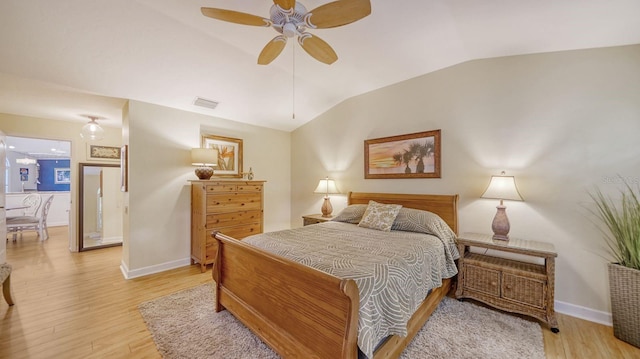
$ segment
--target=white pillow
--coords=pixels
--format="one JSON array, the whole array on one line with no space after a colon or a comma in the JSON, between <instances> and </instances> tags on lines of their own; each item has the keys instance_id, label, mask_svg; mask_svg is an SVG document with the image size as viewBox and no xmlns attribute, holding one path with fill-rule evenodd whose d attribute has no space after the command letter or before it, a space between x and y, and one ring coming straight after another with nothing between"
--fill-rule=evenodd
<instances>
[{"instance_id":1,"label":"white pillow","mask_svg":"<svg viewBox=\"0 0 640 359\"><path fill-rule=\"evenodd\" d=\"M362 218L358 224L358 226L382 231L389 232L402 206L395 204L384 204L373 201L369 201L368 206Z\"/></svg>"}]
</instances>

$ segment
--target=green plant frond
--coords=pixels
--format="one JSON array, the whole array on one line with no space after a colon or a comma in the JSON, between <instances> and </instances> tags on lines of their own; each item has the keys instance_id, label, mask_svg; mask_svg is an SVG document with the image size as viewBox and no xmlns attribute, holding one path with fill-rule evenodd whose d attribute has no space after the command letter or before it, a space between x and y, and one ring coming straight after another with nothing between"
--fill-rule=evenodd
<instances>
[{"instance_id":1,"label":"green plant frond","mask_svg":"<svg viewBox=\"0 0 640 359\"><path fill-rule=\"evenodd\" d=\"M589 194L596 206L596 209L591 211L600 221L606 230L600 227L611 254L618 263L631 268L640 269L640 186L635 192L628 182L623 179L625 186L620 192L621 196L620 200L616 203L611 198L606 196L599 190Z\"/></svg>"}]
</instances>

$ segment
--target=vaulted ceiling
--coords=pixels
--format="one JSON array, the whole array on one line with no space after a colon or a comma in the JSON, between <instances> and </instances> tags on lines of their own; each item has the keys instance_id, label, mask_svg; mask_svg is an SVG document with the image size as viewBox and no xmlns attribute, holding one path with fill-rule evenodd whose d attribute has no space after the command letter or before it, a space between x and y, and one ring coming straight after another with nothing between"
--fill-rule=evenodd
<instances>
[{"instance_id":1,"label":"vaulted ceiling","mask_svg":"<svg viewBox=\"0 0 640 359\"><path fill-rule=\"evenodd\" d=\"M312 59L295 41L289 41L281 55L268 65L257 65L257 58L264 45L278 34L273 29L234 24L203 17L200 7L215 7L245 12L268 18L273 1L195 0L1 0L0 8L0 112L55 119L86 121L81 115L88 113L107 117L106 125L119 125L122 105L127 98L277 129L291 131L348 98L469 60L512 55L623 45L640 43L640 0L371 0L372 14L362 20L337 28L308 30L330 44L338 55L338 61L329 66ZM220 102L215 110L193 106L196 96ZM330 1L305 0L301 2L310 10Z\"/></svg>"}]
</instances>

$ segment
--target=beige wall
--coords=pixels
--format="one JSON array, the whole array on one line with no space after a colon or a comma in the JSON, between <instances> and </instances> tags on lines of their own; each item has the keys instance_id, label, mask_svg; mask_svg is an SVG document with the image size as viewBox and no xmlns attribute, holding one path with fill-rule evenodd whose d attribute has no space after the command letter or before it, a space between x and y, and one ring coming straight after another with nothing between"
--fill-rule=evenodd
<instances>
[{"instance_id":1,"label":"beige wall","mask_svg":"<svg viewBox=\"0 0 640 359\"><path fill-rule=\"evenodd\" d=\"M188 264L190 256L190 180L195 178L194 169L190 164L190 150L194 147L200 147L201 132L242 139L244 151L243 160L245 170L252 168L256 179L265 180L265 231L289 228L290 208L290 133L235 122L130 100L123 133L127 133L129 148L129 192L124 205L129 208L125 220L125 249L123 253L123 270L127 277L134 277Z\"/></svg>"},{"instance_id":2,"label":"beige wall","mask_svg":"<svg viewBox=\"0 0 640 359\"><path fill-rule=\"evenodd\" d=\"M292 133L292 222L295 227L301 225L300 215L319 212L323 197L312 193L319 179L327 175L335 177L342 192L367 191L410 193L460 193L460 231L491 232L490 225L495 212L496 201L479 198L489 181L490 176L504 170L515 177L525 202L507 202L512 236L551 242L558 249L556 296L558 310L606 322L610 310L606 264L602 249L604 245L587 209L590 203L588 192L597 186L608 192L616 189L616 175L622 175L636 184L640 181L640 147L637 142L640 131L640 45L612 48L509 57L472 61L349 99ZM363 180L363 140L423 131L442 129L442 179L409 179ZM338 211L345 206L345 196L333 196L334 211Z\"/></svg>"},{"instance_id":3,"label":"beige wall","mask_svg":"<svg viewBox=\"0 0 640 359\"><path fill-rule=\"evenodd\" d=\"M13 136L48 139L70 141L72 154L71 167L71 182L70 191L71 197L69 230L70 240L70 249L74 251L78 250L78 242L76 232L77 215L78 177L78 163L83 162L99 162L87 160L87 152L86 143L79 135L84 122L61 121L29 117L10 114L4 114L0 113L0 128L6 135ZM120 128L103 127L105 131L105 138L96 144L110 146L120 146L121 142L122 132Z\"/></svg>"}]
</instances>

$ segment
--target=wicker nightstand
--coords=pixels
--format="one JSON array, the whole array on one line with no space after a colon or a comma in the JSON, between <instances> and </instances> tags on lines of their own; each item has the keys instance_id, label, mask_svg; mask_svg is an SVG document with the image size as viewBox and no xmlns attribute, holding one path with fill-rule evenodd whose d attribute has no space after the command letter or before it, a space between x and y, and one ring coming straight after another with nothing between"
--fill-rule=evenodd
<instances>
[{"instance_id":1,"label":"wicker nightstand","mask_svg":"<svg viewBox=\"0 0 640 359\"><path fill-rule=\"evenodd\" d=\"M552 332L559 333L554 306L555 259L557 255L553 244L542 242L513 239L507 241L493 240L490 235L471 233L463 233L458 238L458 246L461 257L458 263L459 271L456 298L469 298L477 300L499 309L522 314L536 318L548 324ZM505 252L515 253L544 259L545 265L523 262L489 255L469 252L469 247L485 248Z\"/></svg>"},{"instance_id":2,"label":"wicker nightstand","mask_svg":"<svg viewBox=\"0 0 640 359\"><path fill-rule=\"evenodd\" d=\"M303 225L305 226L313 224L322 223L328 221L329 221L334 217L323 217L322 214L313 214L311 215L304 215L302 216L303 220Z\"/></svg>"}]
</instances>

